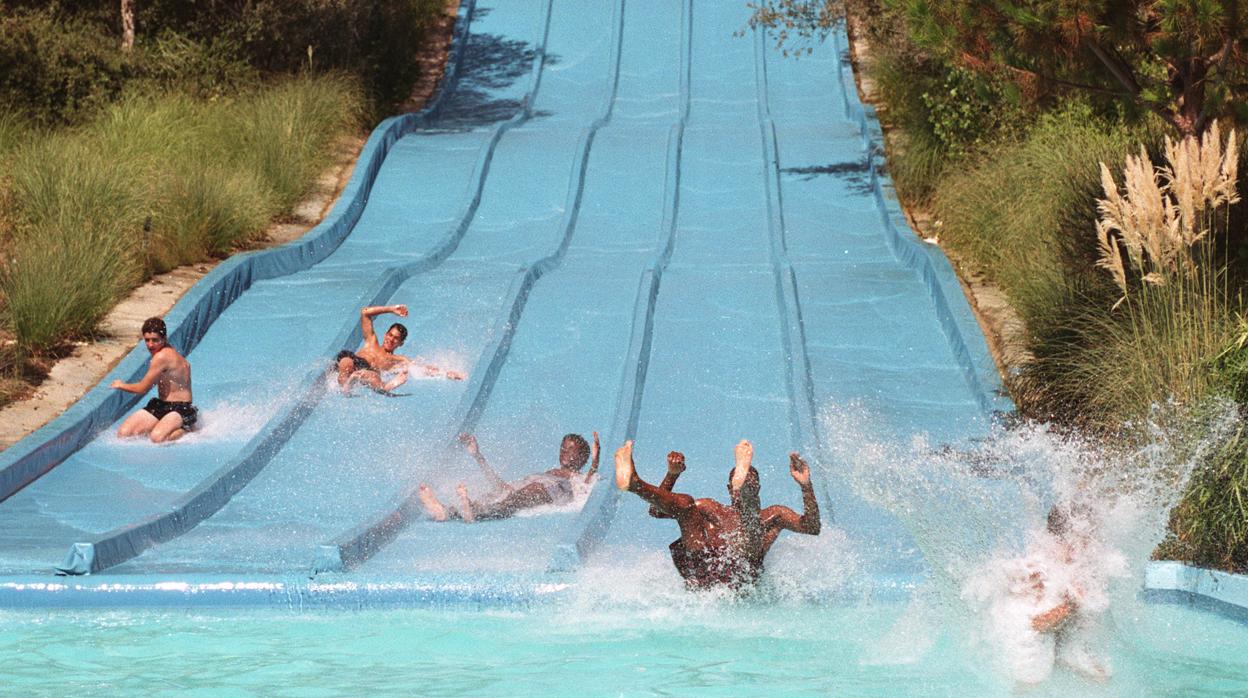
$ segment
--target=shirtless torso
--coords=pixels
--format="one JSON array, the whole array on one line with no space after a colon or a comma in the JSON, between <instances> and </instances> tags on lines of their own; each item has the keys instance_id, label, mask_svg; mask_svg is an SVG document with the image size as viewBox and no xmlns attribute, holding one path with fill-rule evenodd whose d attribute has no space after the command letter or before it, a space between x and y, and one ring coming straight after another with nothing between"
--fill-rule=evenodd
<instances>
[{"instance_id":1,"label":"shirtless torso","mask_svg":"<svg viewBox=\"0 0 1248 698\"><path fill-rule=\"evenodd\" d=\"M392 313L405 318L409 312L405 305L372 306L361 309L360 318L363 342L355 352L347 351L340 352L334 361L340 388L349 393L353 384L360 383L377 392L387 393L405 382L408 377L407 368L417 365L429 376L444 374L447 379L463 380L465 375L453 370L444 371L436 366L417 364L411 359L394 353L407 339L407 328L398 323L393 324L379 340L372 324L377 314ZM383 381L382 373L399 370L398 375L387 382Z\"/></svg>"},{"instance_id":2,"label":"shirtless torso","mask_svg":"<svg viewBox=\"0 0 1248 698\"><path fill-rule=\"evenodd\" d=\"M683 453L671 452L668 457L668 473L658 488L636 476L629 441L616 453L617 485L640 496L651 504L650 513L654 517L675 519L682 535L669 546L674 564L688 586L698 588L721 586L740 587L752 585L762 574L764 557L783 529L816 536L820 530L819 510L809 478L809 468L796 453L790 455L791 473L802 489L804 510L801 516L786 506L774 505L759 511L757 472L751 467L752 447L745 440L737 446L737 462L728 486L733 501L730 506L708 498L695 499L686 494L672 493L672 488L685 467Z\"/></svg>"},{"instance_id":3,"label":"shirtless torso","mask_svg":"<svg viewBox=\"0 0 1248 698\"><path fill-rule=\"evenodd\" d=\"M152 325L158 331L149 331L147 323L143 332L143 340L151 355L148 371L137 383L128 383L118 380L113 381L111 388L141 395L146 394L154 385L157 389L157 398L149 402L147 406L127 418L118 429L118 435L124 437L147 435L156 443L175 440L194 427L198 418L198 412L192 404L191 369L189 362L168 343L163 322ZM152 318L147 322L152 323L158 319Z\"/></svg>"}]
</instances>

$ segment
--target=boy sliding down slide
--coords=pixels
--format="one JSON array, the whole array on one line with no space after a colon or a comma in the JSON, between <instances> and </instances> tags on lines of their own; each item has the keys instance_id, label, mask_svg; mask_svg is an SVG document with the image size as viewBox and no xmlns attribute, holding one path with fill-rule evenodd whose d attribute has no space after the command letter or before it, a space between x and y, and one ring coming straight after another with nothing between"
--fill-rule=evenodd
<instances>
[{"instance_id":1,"label":"boy sliding down slide","mask_svg":"<svg viewBox=\"0 0 1248 698\"><path fill-rule=\"evenodd\" d=\"M464 380L464 374L453 370L444 370L432 365L418 365L411 359L394 353L406 340L408 333L406 326L396 322L388 329L379 344L372 321L375 316L386 313L393 313L405 318L409 312L405 305L364 307L360 312L363 343L357 351L342 350L335 358L338 384L344 393L349 395L354 384L362 384L377 392L386 394L406 382L409 368L417 366L430 376L444 375L450 380ZM399 374L388 382L383 382L381 373L398 370Z\"/></svg>"},{"instance_id":2,"label":"boy sliding down slide","mask_svg":"<svg viewBox=\"0 0 1248 698\"><path fill-rule=\"evenodd\" d=\"M725 586L736 589L752 585L762 575L764 558L781 531L788 530L809 535L819 535L821 524L818 506L810 479L809 467L796 452L790 454L790 473L802 491L803 511L801 516L787 507L774 505L760 511L758 472L752 467L753 449L750 442L743 440L735 447L735 463L727 483L732 505L725 505L709 498L696 499L686 494L672 493L672 487L685 468L684 455L674 451L669 454L667 475L659 487L646 483L636 473L632 456L633 441L628 441L615 453L616 483L619 488L634 493L651 504L650 514L658 518L674 518L680 527L681 536L669 546L674 564L690 588Z\"/></svg>"},{"instance_id":3,"label":"boy sliding down slide","mask_svg":"<svg viewBox=\"0 0 1248 698\"><path fill-rule=\"evenodd\" d=\"M562 439L559 454L559 467L533 474L512 483L505 482L493 469L480 451L475 436L467 433L459 435L459 439L493 485L493 489L486 499L474 502L470 499L466 485L462 482L457 485L458 506L446 506L440 502L428 484L420 484L419 497L430 519L438 522L456 519L469 523L476 521L509 518L522 510L550 504L558 505L570 502L575 494L574 484L587 483L596 475L599 463L599 438L597 432L593 432L593 448L579 434L567 434ZM582 476L579 470L592 459L589 470Z\"/></svg>"}]
</instances>

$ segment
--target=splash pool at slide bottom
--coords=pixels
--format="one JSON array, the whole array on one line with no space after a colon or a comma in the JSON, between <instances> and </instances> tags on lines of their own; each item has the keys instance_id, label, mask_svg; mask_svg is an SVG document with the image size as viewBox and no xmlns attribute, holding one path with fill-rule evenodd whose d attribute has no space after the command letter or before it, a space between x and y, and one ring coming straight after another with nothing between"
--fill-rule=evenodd
<instances>
[{"instance_id":1,"label":"splash pool at slide bottom","mask_svg":"<svg viewBox=\"0 0 1248 698\"><path fill-rule=\"evenodd\" d=\"M598 579L557 601L515 610L477 608L326 610L92 610L43 613L0 611L0 666L5 667L3 692L15 695L119 694L290 695L771 695L940 696L1007 695L1014 688L993 665L993 653L975 645L960 623L901 623L914 609L899 603L836 605L789 597L756 602L663 593L660 587L624 587L617 577ZM1241 695L1248 684L1248 629L1232 621L1175 606L1150 605L1118 610L1110 647L1115 676L1108 682L1090 682L1062 669L1029 695Z\"/></svg>"}]
</instances>

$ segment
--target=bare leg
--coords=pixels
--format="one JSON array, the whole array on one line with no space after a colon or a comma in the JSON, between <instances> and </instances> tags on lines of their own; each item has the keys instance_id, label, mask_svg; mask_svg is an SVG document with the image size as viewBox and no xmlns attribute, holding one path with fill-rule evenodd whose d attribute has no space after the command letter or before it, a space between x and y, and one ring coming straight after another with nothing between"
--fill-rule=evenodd
<instances>
[{"instance_id":1,"label":"bare leg","mask_svg":"<svg viewBox=\"0 0 1248 698\"><path fill-rule=\"evenodd\" d=\"M446 509L438 499L430 487L426 484L421 484L418 489L419 493L419 498L431 520L442 522L448 520L448 515Z\"/></svg>"},{"instance_id":2,"label":"bare leg","mask_svg":"<svg viewBox=\"0 0 1248 698\"><path fill-rule=\"evenodd\" d=\"M162 443L176 440L184 435L185 431L182 428L183 420L181 415L176 412L170 412L163 417L159 421L150 431L150 440L154 443Z\"/></svg>"},{"instance_id":3,"label":"bare leg","mask_svg":"<svg viewBox=\"0 0 1248 698\"><path fill-rule=\"evenodd\" d=\"M118 436L125 438L147 434L157 425L158 421L155 416L143 409L140 410L130 415L120 426L117 433Z\"/></svg>"},{"instance_id":4,"label":"bare leg","mask_svg":"<svg viewBox=\"0 0 1248 698\"><path fill-rule=\"evenodd\" d=\"M387 392L379 373L374 370L366 370L358 370L352 374L348 384L348 388L351 384L360 383L377 392Z\"/></svg>"},{"instance_id":5,"label":"bare leg","mask_svg":"<svg viewBox=\"0 0 1248 698\"><path fill-rule=\"evenodd\" d=\"M461 517L465 522L470 523L475 522L475 516L473 512L473 505L469 497L468 491L465 484L462 482L457 485L456 491L460 501L460 513Z\"/></svg>"},{"instance_id":6,"label":"bare leg","mask_svg":"<svg viewBox=\"0 0 1248 698\"><path fill-rule=\"evenodd\" d=\"M640 479L635 470L632 457L633 442L629 440L615 454L617 486L621 489L633 492L656 508L660 512L677 519L681 513L693 508L695 501L691 496L665 491Z\"/></svg>"},{"instance_id":7,"label":"bare leg","mask_svg":"<svg viewBox=\"0 0 1248 698\"><path fill-rule=\"evenodd\" d=\"M743 439L739 442L735 448L735 463L731 479L731 483L733 491L739 491L745 482L752 464L753 452L752 444L748 441Z\"/></svg>"}]
</instances>

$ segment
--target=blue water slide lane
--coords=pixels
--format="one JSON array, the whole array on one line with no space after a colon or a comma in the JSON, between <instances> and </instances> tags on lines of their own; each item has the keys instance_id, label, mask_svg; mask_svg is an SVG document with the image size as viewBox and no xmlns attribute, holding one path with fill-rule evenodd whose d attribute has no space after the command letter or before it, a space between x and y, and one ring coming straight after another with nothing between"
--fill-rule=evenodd
<instances>
[{"instance_id":1,"label":"blue water slide lane","mask_svg":"<svg viewBox=\"0 0 1248 698\"><path fill-rule=\"evenodd\" d=\"M548 517L541 536L534 536L534 520L490 524L490 536L546 559L545 570L563 572L575 570L610 535L617 550L625 531L613 531L620 495L610 474L614 447L643 431L647 449L651 442L687 440L690 451L708 458L719 452L727 432L694 436L686 419L716 405L689 397L711 386L729 387L722 397L738 394L743 403L725 402L724 422L734 430L757 430L767 451L801 450L823 476L816 481L827 523L847 509L857 518L865 504L852 497L824 448L817 410L829 394L827 379L814 370L830 361L826 321L811 336L802 295L823 290L814 280L838 268L809 262L810 255L826 255L827 242L804 236L800 264L790 255L784 190L792 184L781 164L782 143L769 100L768 39L755 33L753 45L728 37L740 22L739 7L705 6L706 26L695 27L693 0L680 5L679 91L675 122L665 121L666 149L657 241L636 251L649 255L637 278L626 342L620 341L620 354L592 350L583 371L619 371L618 385L611 391L563 396L587 415L610 419L603 441L604 473L580 513ZM457 406L433 409L438 424L418 447L427 447L436 468L451 471L463 457L453 437L459 432L505 423L529 405L515 396L535 388L533 365L543 359L530 340L521 367L508 368L515 338L559 330L555 318L577 301L564 298L578 275L594 277L610 247L587 242L573 265L561 270L587 205L599 227L618 227L630 214L625 196L603 196L629 157L618 155L618 144L595 149L600 130L612 124L614 111L623 109L615 141L628 139L666 112L655 109L662 95L620 94L626 2L613 2L604 101L597 115L576 104L588 73L577 69L581 56L560 67L558 55L548 54L554 14L566 17L574 10L553 11L555 0L540 0L540 17L528 74L528 88L513 115L490 126L478 150L463 208L439 242L377 275L353 306L384 305L415 277L442 268L428 283L467 273L493 275L509 289L498 298L497 313L462 391L448 391ZM368 246L351 232L372 205L368 199L387 155L402 137L423 130L431 137L455 138L471 108L448 114L463 72L464 57L478 38L477 0L465 0L459 16L447 78L428 110L387 120L374 131L342 200L320 228L293 245L227 261L183 299L169 315L174 344L189 353L205 335L213 320L257 281L299 272L330 259L343 242ZM314 511L316 497L302 497L277 479L305 479L316 474L295 456L277 456L297 445L306 461L333 415L318 417L315 436L297 437L305 423L322 408L326 384L320 367L301 380L297 398L281 408L239 452L165 507L74 546L57 570L73 574L98 572L132 560L151 547L181 536L220 510L277 457L281 473L248 507L280 497L308 499L298 517ZM951 267L936 248L922 244L907 226L884 170L879 129L874 113L857 101L854 80L841 59L842 29L830 38L836 57L835 74L846 116L869 161L871 207L882 222L882 239L893 257L922 281L930 308L980 413L1012 410ZM352 526L326 543L306 546L313 573L346 571L361 566L398 538L384 564L371 563L371 571L419 569L433 574L455 566L427 555L404 558L406 549L470 547L483 528L458 526L408 525L423 517L413 477L391 481L389 503L378 508L365 496ZM483 219L480 209L492 165L506 131L517 133L508 164L534 159L559 131L579 134L553 252L523 240L490 242L507 205L523 189L525 174L512 166L494 178L522 185L492 204L495 217ZM106 378L68 413L0 457L0 502L66 457L133 407L138 398L108 390ZM228 571L232 552L211 553L227 540L220 531L248 526L247 505L188 547L132 571L158 569L169 560L205 552L192 571ZM734 300L757 327L740 343L723 343L742 326L713 315ZM713 474L692 462L683 486L721 489L718 468ZM360 341L358 321L343 327L321 357ZM354 283L367 282L368 269L350 255L333 264ZM109 376L140 376L147 353L136 350ZM548 98L552 110L539 109L539 88L553 65L552 79L566 82ZM632 544L668 536L670 527L641 522ZM704 333L706 361L678 339ZM633 275L621 256L603 285L619 285L619 275ZM581 17L560 23L558 30L571 35L594 22ZM630 65L629 81L660 83L641 66ZM663 285L677 246L683 248L672 288ZM754 100L744 98L745 70L754 71ZM689 161L690 121L696 103L695 156ZM750 371L737 350L759 357L761 372ZM658 393L645 386L658 360L661 369ZM739 155L754 149L761 153L761 170ZM693 85L695 46L705 53L697 67L698 90ZM598 296L620 305L621 287ZM768 463L765 481L776 479L781 469ZM495 408L490 397L499 389L508 396ZM876 535L895 536L897 530L883 523ZM629 511L628 533L639 523L638 512ZM271 549L256 543L250 556L264 556ZM573 407L564 406L560 421L577 415ZM693 209L683 210L683 194L693 196ZM364 487L347 472L345 487ZM686 412L673 422L668 404ZM595 401L609 400L610 410L601 414ZM769 292L758 284L764 272L770 277ZM397 410L403 419L428 412ZM543 297L528 314L525 310L533 296ZM811 357L811 340L819 346L819 361ZM598 191L587 203L588 180ZM823 122L827 117L817 112L806 121ZM755 145L750 150L747 129L755 131ZM812 205L800 211L808 220ZM606 149L600 163L594 153Z\"/></svg>"},{"instance_id":2,"label":"blue water slide lane","mask_svg":"<svg viewBox=\"0 0 1248 698\"><path fill-rule=\"evenodd\" d=\"M215 472L160 513L105 533L88 542L74 543L57 571L68 574L85 574L98 572L131 559L151 547L181 535L220 509L272 459L302 425L324 394L323 370L315 369L303 380L304 390L295 405L271 420L243 449L241 455ZM520 112L495 126L474 168L475 189L456 225L433 251L411 262L387 269L373 287L358 300L357 307L384 304L403 283L414 275L431 270L444 262L456 249L464 237L479 206L493 155L504 133L532 118L532 100L540 85L541 71L545 58L544 49L538 46L531 71L530 87ZM331 356L339 347L357 345L362 339L358 321L353 320L326 349L324 355ZM468 27L476 0L461 15L464 28ZM380 132L388 123L406 117L394 117L377 128ZM548 25L549 2L544 23ZM430 110L439 110L440 100Z\"/></svg>"},{"instance_id":3,"label":"blue water slide lane","mask_svg":"<svg viewBox=\"0 0 1248 698\"><path fill-rule=\"evenodd\" d=\"M610 526L619 502L620 491L614 483L612 454L615 446L635 438L653 341L654 316L663 275L671 259L675 243L680 197L681 156L690 109L690 84L692 0L683 0L681 7L680 81L679 118L670 131L664 183L662 230L665 234L663 243L651 265L642 273L634 306L628 353L621 378L614 418L604 440L604 469L576 521L555 548L547 569L552 572L569 572L575 570L602 540Z\"/></svg>"},{"instance_id":4,"label":"blue water slide lane","mask_svg":"<svg viewBox=\"0 0 1248 698\"><path fill-rule=\"evenodd\" d=\"M950 262L937 247L921 242L907 221L886 166L883 131L874 108L861 102L848 52L848 37L842 25L830 35L845 116L857 124L869 156L869 168L871 187L887 231L886 240L898 260L916 272L928 287L939 320L950 345L985 413L995 416L1014 412L1016 408L1004 387L998 369Z\"/></svg>"},{"instance_id":5,"label":"blue water slide lane","mask_svg":"<svg viewBox=\"0 0 1248 698\"><path fill-rule=\"evenodd\" d=\"M170 331L170 343L185 355L194 349L220 314L257 281L276 278L309 268L328 257L350 233L367 204L374 183L388 152L403 136L426 124L441 111L446 95L453 91L464 44L463 38L469 24L476 0L464 0L454 30L455 37L448 58L445 76L430 104L420 112L388 118L374 130L361 152L352 175L329 214L314 229L296 241L275 249L235 255L215 268L199 282L164 316ZM39 478L106 429L136 405L142 397L109 388L113 378L135 383L146 372L148 356L144 347L136 346L110 373L65 412L0 454L0 503Z\"/></svg>"},{"instance_id":6,"label":"blue water slide lane","mask_svg":"<svg viewBox=\"0 0 1248 698\"><path fill-rule=\"evenodd\" d=\"M620 38L623 30L623 0L619 0L613 9L609 88L599 116L582 132L577 149L577 166L569 186L561 227L563 233L555 250L524 270L511 302L509 314L497 329L492 342L480 356L451 428L447 431L440 461L447 465L460 449L455 438L460 432L473 432L502 370L529 297L534 286L542 277L560 266L576 231L591 151L596 134L611 119L619 77ZM384 510L339 535L319 548L312 563L312 573L347 571L357 567L372 557L413 521L424 516L419 500L416 482L396 497ZM548 1L546 17L546 37L549 35L551 5Z\"/></svg>"}]
</instances>

